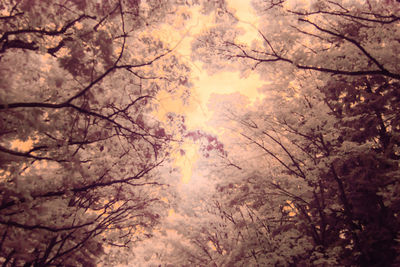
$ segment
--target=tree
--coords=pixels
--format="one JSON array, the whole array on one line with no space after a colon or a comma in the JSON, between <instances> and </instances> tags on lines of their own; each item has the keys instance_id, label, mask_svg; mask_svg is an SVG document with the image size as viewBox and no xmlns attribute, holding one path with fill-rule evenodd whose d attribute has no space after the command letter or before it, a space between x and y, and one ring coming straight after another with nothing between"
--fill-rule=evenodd
<instances>
[{"instance_id":1,"label":"tree","mask_svg":"<svg viewBox=\"0 0 400 267\"><path fill-rule=\"evenodd\" d=\"M173 52L173 48L152 32L162 23L186 16L178 2L140 1L69 1L65 2L31 1L10 1L1 4L0 68L1 76L0 104L1 124L0 155L1 159L0 204L0 262L5 266L94 266L104 252L114 248L131 248L133 243L151 236L152 229L167 210L162 188L167 181L162 179L156 169L167 160L173 135L150 113L156 107L155 96L162 89L177 95L188 91L190 86L187 80L189 69Z\"/></svg>"},{"instance_id":2,"label":"tree","mask_svg":"<svg viewBox=\"0 0 400 267\"><path fill-rule=\"evenodd\" d=\"M397 65L399 44L395 36L399 24L398 3L391 1L371 1L351 3L343 1L315 1L296 5L296 1L257 1L255 5L260 14L259 39L249 44L240 42L237 30L227 27L227 21L235 20L234 15L228 11L218 25L205 31L194 44L194 52L213 68L222 66L226 60L244 72L257 71L267 80L272 82L261 89L266 96L263 102L246 112L233 109L221 112L228 121L226 127L238 133L232 144L240 142L269 157L273 171L271 175L266 175L263 167L254 175L243 174L244 165L237 164L238 174L245 182L223 182L221 188L227 188L245 203L263 203L254 210L264 211L270 208L272 212L261 212L264 221L272 224L272 239L278 246L268 244L267 248L282 261L274 263L289 266L302 265L387 266L398 264L399 198L393 193L399 186L399 116L398 107L399 70ZM279 212L276 205L281 207L281 213L288 219L278 224L273 223ZM243 151L226 145L229 155ZM250 187L246 177L254 177L257 187ZM257 246L262 256L269 255L260 242ZM241 197L241 188L247 188L246 195ZM278 196L273 203L267 200L274 195ZM260 225L253 225L254 231L261 229ZM245 225L249 225L252 219L248 217ZM249 251L250 246L243 246L244 251ZM280 247L291 248L280 251ZM262 240L270 241L265 235ZM266 219L272 213L272 219Z\"/></svg>"}]
</instances>

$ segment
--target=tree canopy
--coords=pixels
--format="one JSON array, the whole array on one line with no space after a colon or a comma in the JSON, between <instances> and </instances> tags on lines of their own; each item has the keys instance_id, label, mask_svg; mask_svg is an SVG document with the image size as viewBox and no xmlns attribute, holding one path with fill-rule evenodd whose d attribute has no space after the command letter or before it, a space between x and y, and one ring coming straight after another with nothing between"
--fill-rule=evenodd
<instances>
[{"instance_id":1,"label":"tree canopy","mask_svg":"<svg viewBox=\"0 0 400 267\"><path fill-rule=\"evenodd\" d=\"M215 119L215 125L226 132L220 139L225 141L228 156L215 157L221 166L210 168L209 179L216 181L215 190L208 201L209 228L197 228L197 234L182 234L194 247L207 252L194 264L210 266L395 266L399 263L398 254L399 209L397 193L399 184L399 88L398 49L399 3L392 1L253 1L259 16L258 39L244 41L241 37L240 22L228 8L213 27L204 30L193 44L195 58L203 60L211 72L224 68L241 70L245 74L255 70L268 82L260 90L265 98L252 106L239 101L237 95L214 97L211 105L218 107L219 113ZM204 222L204 214L192 216L191 227Z\"/></svg>"},{"instance_id":2,"label":"tree canopy","mask_svg":"<svg viewBox=\"0 0 400 267\"><path fill-rule=\"evenodd\" d=\"M256 0L252 2L259 22L252 26L258 34L253 40L241 38L242 22L224 1L74 1L58 2L10 0L0 5L0 115L0 262L5 266L86 266L126 264L144 266L399 266L400 196L400 66L400 4L395 0L334 1ZM214 94L208 108L215 111L211 122L219 135L185 128L185 116L171 113L163 121L152 114L158 108L156 95L163 90L173 97L184 98L193 90L189 63L155 32L164 24L184 25L192 7L201 3L201 13L213 14L215 23L195 36L192 46L192 60L200 60L210 73L239 70L244 77L253 71L266 81L259 89L260 99L252 104L237 92L230 95ZM173 159L183 140L196 143L202 156L196 163L194 174L188 185L179 185L179 172L173 169Z\"/></svg>"},{"instance_id":3,"label":"tree canopy","mask_svg":"<svg viewBox=\"0 0 400 267\"><path fill-rule=\"evenodd\" d=\"M160 178L156 168L166 161L170 148L170 142L174 137L151 112L156 106L155 96L161 90L167 90L172 94L189 90L188 66L175 55L171 46L152 33L161 24L181 18L185 13L175 13L180 7L180 3L151 1L144 2L138 1L6 1L1 4L1 35L0 39L1 81L0 99L1 129L0 155L1 159L0 255L3 266L94 266L105 251L114 248L130 248L132 243L150 236L153 228L167 209L162 190L167 181ZM25 145L16 146L15 142Z\"/></svg>"}]
</instances>

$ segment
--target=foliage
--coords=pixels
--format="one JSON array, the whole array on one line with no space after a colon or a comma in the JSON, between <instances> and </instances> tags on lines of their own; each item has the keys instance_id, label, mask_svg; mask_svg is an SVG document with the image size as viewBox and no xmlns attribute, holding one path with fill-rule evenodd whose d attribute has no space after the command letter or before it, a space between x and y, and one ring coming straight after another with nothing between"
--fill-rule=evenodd
<instances>
[{"instance_id":1,"label":"foliage","mask_svg":"<svg viewBox=\"0 0 400 267\"><path fill-rule=\"evenodd\" d=\"M218 180L216 195L211 200L221 216L220 222L231 227L229 233L235 233L240 241L233 245L221 237L217 238L222 245L222 253L212 258L217 266L385 266L398 266L399 202L398 192L399 180L399 86L398 51L400 47L396 34L399 24L399 4L394 1L362 1L354 3L350 1L258 1L254 4L260 16L259 39L246 44L238 38L240 32L229 26L234 14L230 14L218 24L204 31L193 44L195 57L209 64L212 71L219 69L227 62L244 72L257 71L270 83L260 89L265 96L264 100L251 107L236 109L237 101L233 99L224 100L228 105L220 105L222 99L215 99L215 106L221 106L217 125L225 129L225 146L229 156L221 157L224 164L237 171L229 174L214 168L209 176ZM210 234L202 230L188 238L193 244L201 236L212 238L215 234L224 233L226 226L220 226ZM209 212L196 217L214 216Z\"/></svg>"},{"instance_id":2,"label":"foliage","mask_svg":"<svg viewBox=\"0 0 400 267\"><path fill-rule=\"evenodd\" d=\"M129 1L121 0L52 2L10 0L0 5L0 115L0 262L5 266L85 266L126 264L136 255L135 263L153 266L399 266L400 158L400 81L399 3L391 0L345 1L256 0L252 3L260 19L256 28L258 39L245 41L241 36L240 21L223 1ZM200 3L204 15L215 11L215 24L198 35L193 44L193 59L202 60L210 72L239 69L244 77L253 70L268 82L259 90L264 97L253 105L237 93L230 95L214 95L210 104L216 111L213 123L220 133L219 138L200 130L186 130L184 116L169 113L163 123L151 114L158 107L154 97L163 89L175 97L188 95L190 69L158 33L164 22L181 27L190 14L184 7ZM188 184L178 186L178 173L165 167L172 150L184 151L176 147L180 138L198 144L203 157L198 163L196 174ZM165 190L166 183L174 185L172 190Z\"/></svg>"},{"instance_id":3,"label":"foliage","mask_svg":"<svg viewBox=\"0 0 400 267\"><path fill-rule=\"evenodd\" d=\"M169 154L169 144L173 137L150 112L156 107L155 96L162 89L172 93L187 91L190 84L186 82L189 69L173 52L173 47L165 43L154 32L161 23L183 20L186 15L176 2L107 0L101 1L9 1L0 3L0 69L1 75L0 106L1 120L0 159L1 164L0 199L0 261L5 266L95 266L104 252L114 248L131 248L132 243L149 237L153 228L167 211L162 188L167 181L160 178L156 168L164 163Z\"/></svg>"}]
</instances>

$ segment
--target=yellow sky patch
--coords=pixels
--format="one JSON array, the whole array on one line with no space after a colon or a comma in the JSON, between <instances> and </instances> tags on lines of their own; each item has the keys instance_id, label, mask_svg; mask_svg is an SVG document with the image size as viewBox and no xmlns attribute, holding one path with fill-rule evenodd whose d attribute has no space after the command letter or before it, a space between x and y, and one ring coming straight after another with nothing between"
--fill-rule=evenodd
<instances>
[{"instance_id":1,"label":"yellow sky patch","mask_svg":"<svg viewBox=\"0 0 400 267\"><path fill-rule=\"evenodd\" d=\"M214 110L210 110L207 105L212 94L229 94L237 92L249 98L251 104L260 96L258 89L266 81L262 81L257 73L252 73L245 78L241 78L239 72L222 71L213 75L209 75L203 68L202 62L195 62L191 61L191 45L194 36L200 33L206 27L212 26L213 22L212 15L206 16L201 14L199 9L192 9L191 14L192 18L186 23L185 27L178 30L175 25L165 25L154 31L154 33L161 37L164 41L170 43L177 53L187 59L189 64L192 68L192 82L194 85L191 92L191 98L188 104L184 105L181 100L163 91L159 93L157 97L159 106L154 115L160 120L164 120L167 113L172 112L185 115L187 130L195 130L200 129L214 134L218 134L217 130L210 126L208 122L211 118ZM250 1L234 0L228 0L229 9L235 12L235 16L240 20L239 24L244 30L245 34L240 36L240 40L251 40L257 37L258 33L256 28L257 24L257 18L252 10ZM180 167L182 175L182 183L189 183L193 173L193 167L200 155L198 153L198 146L193 144L184 144L185 155L176 152L175 166Z\"/></svg>"},{"instance_id":2,"label":"yellow sky patch","mask_svg":"<svg viewBox=\"0 0 400 267\"><path fill-rule=\"evenodd\" d=\"M11 144L11 149L16 149L23 152L28 151L33 148L33 140L29 138L28 140L24 141L17 139L12 141Z\"/></svg>"},{"instance_id":3,"label":"yellow sky patch","mask_svg":"<svg viewBox=\"0 0 400 267\"><path fill-rule=\"evenodd\" d=\"M250 102L254 102L260 95L257 89L264 83L257 74L253 73L246 78L241 78L239 72L233 72L223 71L213 75L209 75L203 68L202 63L190 61L191 45L194 36L199 33L202 29L212 25L212 16L205 16L200 14L199 10L192 11L192 19L187 23L186 28L180 31L171 31L171 27L165 26L160 28L157 32L161 38L175 46L177 44L175 51L187 59L192 67L192 81L194 85L189 105L184 105L180 99L176 99L165 92L159 92L158 98L160 107L155 114L157 118L163 120L168 111L186 115L186 123L189 130L201 129L215 134L218 132L207 123L215 110L209 110L207 104L212 94L229 94L237 92L248 97ZM242 28L247 32L239 38L243 40L254 39L258 33L255 27L257 24L257 19L253 12L249 1L235 0L229 0L229 7L234 10ZM185 155L176 154L175 165L181 168L183 183L188 183L191 179L193 167L199 156L197 152L198 146L191 144L184 144Z\"/></svg>"}]
</instances>

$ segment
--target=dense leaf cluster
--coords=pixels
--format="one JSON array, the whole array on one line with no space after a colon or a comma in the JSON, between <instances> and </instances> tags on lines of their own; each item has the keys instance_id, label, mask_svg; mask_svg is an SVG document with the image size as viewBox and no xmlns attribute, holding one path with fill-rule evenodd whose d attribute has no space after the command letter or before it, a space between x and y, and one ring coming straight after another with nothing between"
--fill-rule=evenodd
<instances>
[{"instance_id":1,"label":"dense leaf cluster","mask_svg":"<svg viewBox=\"0 0 400 267\"><path fill-rule=\"evenodd\" d=\"M203 162L201 168L211 170L206 175L216 189L207 195L201 194L190 203L198 208L183 208L182 214L171 227L184 241L179 243L170 241L172 245L171 254L185 254L186 258L174 258L168 254L160 256L163 261L182 266L399 266L399 222L400 145L399 42L400 4L396 1L273 1L253 1L259 16L258 39L247 42L240 38L240 31L230 25L241 25L234 13L226 9L216 25L204 31L193 44L195 56L208 64L210 71L215 71L226 65L244 72L255 71L270 82L260 89L265 98L252 106L237 108L235 95L214 98L214 107L221 106L215 124L226 133L222 136L228 155L213 155L214 164Z\"/></svg>"},{"instance_id":2,"label":"dense leaf cluster","mask_svg":"<svg viewBox=\"0 0 400 267\"><path fill-rule=\"evenodd\" d=\"M158 177L156 168L162 164L168 155L172 136L151 112L155 107L155 97L158 92L167 88L169 93L187 91L189 83L183 84L189 69L172 52L172 48L152 32L162 23L177 18L174 13L180 3L152 1L15 1L11 0L0 3L0 126L0 262L5 266L96 266L106 251L109 256L114 248L130 248L132 243L150 236L152 230L166 210L161 191L165 181ZM105 265L118 264L106 261Z\"/></svg>"}]
</instances>

